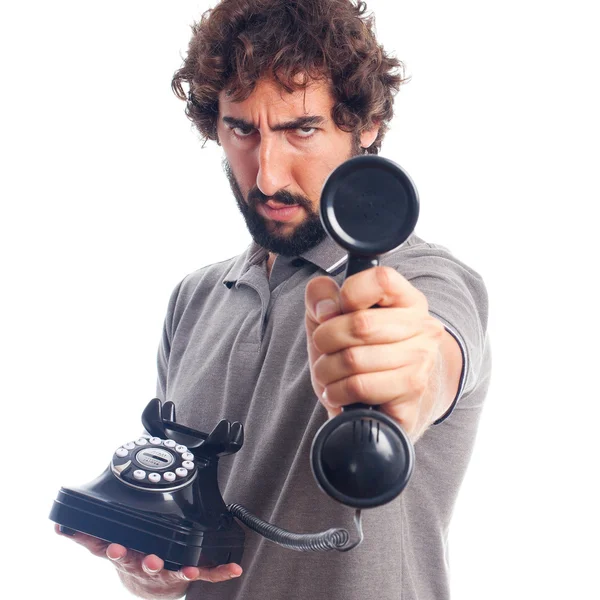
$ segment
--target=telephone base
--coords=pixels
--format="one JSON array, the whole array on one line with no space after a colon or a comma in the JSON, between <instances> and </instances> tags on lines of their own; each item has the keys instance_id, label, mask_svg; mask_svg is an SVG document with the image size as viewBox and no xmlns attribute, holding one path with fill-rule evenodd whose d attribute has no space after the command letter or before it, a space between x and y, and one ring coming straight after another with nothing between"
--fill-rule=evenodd
<instances>
[{"instance_id":1,"label":"telephone base","mask_svg":"<svg viewBox=\"0 0 600 600\"><path fill-rule=\"evenodd\" d=\"M75 530L62 525L59 525L59 531L64 535L72 536L76 534L78 532Z\"/></svg>"},{"instance_id":2,"label":"telephone base","mask_svg":"<svg viewBox=\"0 0 600 600\"><path fill-rule=\"evenodd\" d=\"M232 562L239 564L243 555L244 532L234 520L225 514L216 528L188 519L181 521L160 513L135 511L123 504L104 501L100 498L75 489L61 488L51 510L50 519L59 524L61 531L69 535L77 531L99 538L111 543L117 543L144 554L155 554L163 560L166 569L175 571L185 566L211 567Z\"/></svg>"}]
</instances>

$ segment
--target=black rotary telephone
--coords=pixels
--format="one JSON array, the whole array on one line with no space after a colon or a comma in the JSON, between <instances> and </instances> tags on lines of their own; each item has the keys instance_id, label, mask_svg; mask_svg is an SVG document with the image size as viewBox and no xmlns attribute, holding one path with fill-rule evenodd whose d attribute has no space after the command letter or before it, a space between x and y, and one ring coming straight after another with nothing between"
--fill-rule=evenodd
<instances>
[{"instance_id":1,"label":"black rotary telephone","mask_svg":"<svg viewBox=\"0 0 600 600\"><path fill-rule=\"evenodd\" d=\"M162 558L167 570L177 570L184 566L212 566L241 561L245 535L236 518L260 534L284 547L300 551L331 550L348 551L362 542L361 509L383 505L399 495L408 483L414 465L414 452L410 442L398 423L376 409L362 404L346 406L341 415L325 423L313 440L311 466L320 488L341 503L354 508L358 539L351 543L346 529L332 529L316 534L290 533L260 519L238 504L225 504L218 486L217 471L220 458L237 452L243 447L244 435L242 423L222 420L208 434L176 422L175 404L154 398L142 413L142 423L147 433L118 447L105 471L93 481L77 487L61 487L49 516L66 535L79 531L145 554L155 554ZM399 166L389 160L374 156L358 156L345 162L332 172L325 184L321 198L321 220L328 234L350 253L345 277L379 264L379 256L403 244L415 227L420 207L416 190L409 178Z\"/></svg>"}]
</instances>

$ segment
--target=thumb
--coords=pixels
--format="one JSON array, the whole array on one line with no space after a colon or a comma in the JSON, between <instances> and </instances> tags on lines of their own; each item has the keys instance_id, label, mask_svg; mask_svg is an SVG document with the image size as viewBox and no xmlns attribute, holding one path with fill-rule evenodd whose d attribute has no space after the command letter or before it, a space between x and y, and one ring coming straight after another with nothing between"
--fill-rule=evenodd
<instances>
[{"instance_id":1,"label":"thumb","mask_svg":"<svg viewBox=\"0 0 600 600\"><path fill-rule=\"evenodd\" d=\"M342 313L339 293L340 289L337 283L331 277L321 276L313 279L306 285L305 295L306 317L313 331L320 324L333 317Z\"/></svg>"},{"instance_id":2,"label":"thumb","mask_svg":"<svg viewBox=\"0 0 600 600\"><path fill-rule=\"evenodd\" d=\"M333 317L341 314L341 303L339 293L340 289L337 283L331 277L321 276L313 279L307 284L305 292L305 305L306 309L305 318L308 351L311 366L322 353L317 350L312 341L314 332L320 324Z\"/></svg>"}]
</instances>

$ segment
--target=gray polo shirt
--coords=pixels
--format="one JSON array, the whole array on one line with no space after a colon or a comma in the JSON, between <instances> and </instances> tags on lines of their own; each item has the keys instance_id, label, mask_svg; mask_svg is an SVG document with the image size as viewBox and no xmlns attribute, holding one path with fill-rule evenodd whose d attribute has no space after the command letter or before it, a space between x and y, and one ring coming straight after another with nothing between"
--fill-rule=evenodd
<instances>
[{"instance_id":1,"label":"gray polo shirt","mask_svg":"<svg viewBox=\"0 0 600 600\"><path fill-rule=\"evenodd\" d=\"M354 535L353 509L338 504L319 489L310 470L310 447L315 434L328 417L312 390L306 346L304 292L310 278L328 274L342 285L346 260L345 253L328 238L299 258L276 257L270 278L266 276L265 251L253 243L242 255L201 269L185 277L171 295L158 356L158 398L175 402L179 422L206 432L224 417L245 424L245 446L235 455L220 461L220 487L226 503L238 502L263 519L293 532L310 533L343 526ZM318 600L442 600L449 597L447 535L454 502L470 458L480 414L489 383L491 360L486 330L488 309L486 289L480 276L443 247L425 242L413 234L402 247L383 257L382 264L393 266L427 297L431 311L458 340L465 358L459 393L452 409L417 442L415 470L407 488L397 499L380 508L363 511L364 542L349 553L329 552L305 553L284 549L247 529L242 577L223 583L194 582L186 598L202 600L257 600L291 598Z\"/></svg>"}]
</instances>

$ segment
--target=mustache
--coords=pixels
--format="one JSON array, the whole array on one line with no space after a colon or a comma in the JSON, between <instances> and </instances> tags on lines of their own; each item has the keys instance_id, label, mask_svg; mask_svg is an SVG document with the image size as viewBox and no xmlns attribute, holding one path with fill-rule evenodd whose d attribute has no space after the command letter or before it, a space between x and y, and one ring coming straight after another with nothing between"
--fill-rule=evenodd
<instances>
[{"instance_id":1,"label":"mustache","mask_svg":"<svg viewBox=\"0 0 600 600\"><path fill-rule=\"evenodd\" d=\"M299 195L293 194L285 190L280 190L269 196L266 195L259 190L255 185L250 191L247 198L249 204L254 208L259 204L265 204L271 199L286 205L299 205L311 212L312 208L309 200L303 196Z\"/></svg>"}]
</instances>

